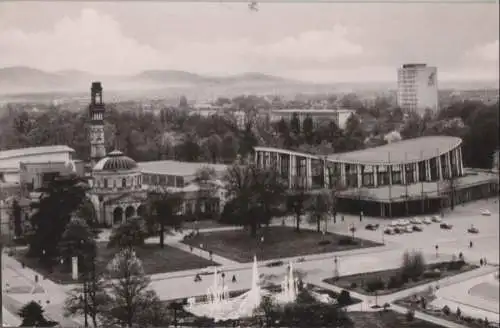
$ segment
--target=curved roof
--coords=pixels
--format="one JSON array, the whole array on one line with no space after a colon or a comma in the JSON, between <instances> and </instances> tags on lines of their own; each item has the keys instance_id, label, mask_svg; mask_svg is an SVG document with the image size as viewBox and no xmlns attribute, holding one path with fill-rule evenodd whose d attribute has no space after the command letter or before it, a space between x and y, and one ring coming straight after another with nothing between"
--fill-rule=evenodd
<instances>
[{"instance_id":1,"label":"curved roof","mask_svg":"<svg viewBox=\"0 0 500 328\"><path fill-rule=\"evenodd\" d=\"M132 158L125 156L121 151L115 150L110 153L104 158L97 162L93 169L96 171L126 171L135 169L139 166Z\"/></svg>"},{"instance_id":2,"label":"curved roof","mask_svg":"<svg viewBox=\"0 0 500 328\"><path fill-rule=\"evenodd\" d=\"M356 151L334 154L326 156L328 160L334 162L339 162L351 164L372 165L386 165L390 163L396 164L413 163L436 157L445 153L459 146L462 142L461 138L446 136L427 136L412 139L408 139L376 147ZM283 149L268 147L254 147L258 151L267 151L301 156L320 159L324 158L325 156L309 154L292 150Z\"/></svg>"},{"instance_id":3,"label":"curved roof","mask_svg":"<svg viewBox=\"0 0 500 328\"><path fill-rule=\"evenodd\" d=\"M460 138L447 136L427 136L416 138L403 140L398 142L391 143L377 147L350 152L334 154L327 156L328 160L339 162L370 165L394 163L402 164L405 163L413 163L436 157L450 151L460 145L462 141Z\"/></svg>"}]
</instances>

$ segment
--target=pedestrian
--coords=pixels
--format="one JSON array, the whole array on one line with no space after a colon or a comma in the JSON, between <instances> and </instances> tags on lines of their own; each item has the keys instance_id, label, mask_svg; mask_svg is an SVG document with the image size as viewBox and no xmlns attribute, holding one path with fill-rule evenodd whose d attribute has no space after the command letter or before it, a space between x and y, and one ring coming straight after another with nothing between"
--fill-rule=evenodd
<instances>
[{"instance_id":1,"label":"pedestrian","mask_svg":"<svg viewBox=\"0 0 500 328\"><path fill-rule=\"evenodd\" d=\"M341 221L344 222L344 215L341 216Z\"/></svg>"},{"instance_id":2,"label":"pedestrian","mask_svg":"<svg viewBox=\"0 0 500 328\"><path fill-rule=\"evenodd\" d=\"M485 257L483 261L485 266L486 264L487 266L487 261Z\"/></svg>"},{"instance_id":3,"label":"pedestrian","mask_svg":"<svg viewBox=\"0 0 500 328\"><path fill-rule=\"evenodd\" d=\"M39 279L39 276L37 275L35 275L35 283L38 283Z\"/></svg>"},{"instance_id":4,"label":"pedestrian","mask_svg":"<svg viewBox=\"0 0 500 328\"><path fill-rule=\"evenodd\" d=\"M211 249L209 252L209 256L211 261L213 260L213 252Z\"/></svg>"},{"instance_id":5,"label":"pedestrian","mask_svg":"<svg viewBox=\"0 0 500 328\"><path fill-rule=\"evenodd\" d=\"M471 249L473 247L473 243L474 242L470 241L469 246Z\"/></svg>"},{"instance_id":6,"label":"pedestrian","mask_svg":"<svg viewBox=\"0 0 500 328\"><path fill-rule=\"evenodd\" d=\"M21 265L23 269L25 268L25 264L24 261L21 261Z\"/></svg>"},{"instance_id":7,"label":"pedestrian","mask_svg":"<svg viewBox=\"0 0 500 328\"><path fill-rule=\"evenodd\" d=\"M193 246L190 245L190 252L193 252Z\"/></svg>"},{"instance_id":8,"label":"pedestrian","mask_svg":"<svg viewBox=\"0 0 500 328\"><path fill-rule=\"evenodd\" d=\"M481 258L479 262L481 267L482 265L483 267L483 259Z\"/></svg>"},{"instance_id":9,"label":"pedestrian","mask_svg":"<svg viewBox=\"0 0 500 328\"><path fill-rule=\"evenodd\" d=\"M236 283L237 280L236 279L235 273L234 275L233 273L232 279L232 283Z\"/></svg>"}]
</instances>

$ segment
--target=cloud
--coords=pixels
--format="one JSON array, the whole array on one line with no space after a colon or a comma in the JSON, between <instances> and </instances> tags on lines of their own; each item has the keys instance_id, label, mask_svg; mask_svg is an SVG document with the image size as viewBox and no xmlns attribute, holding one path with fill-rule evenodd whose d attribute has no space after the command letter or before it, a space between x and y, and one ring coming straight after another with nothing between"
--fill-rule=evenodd
<instances>
[{"instance_id":1,"label":"cloud","mask_svg":"<svg viewBox=\"0 0 500 328\"><path fill-rule=\"evenodd\" d=\"M477 59L490 62L499 62L499 39L489 43L474 47L474 48L466 54L472 59Z\"/></svg>"},{"instance_id":2,"label":"cloud","mask_svg":"<svg viewBox=\"0 0 500 328\"><path fill-rule=\"evenodd\" d=\"M179 39L175 42L156 47L141 43L135 39L124 34L122 28L114 18L93 9L83 9L77 18L65 17L56 23L51 30L31 33L18 29L11 29L0 32L0 66L24 65L49 70L76 69L97 73L126 74L146 69L170 69L189 70L201 73L226 74L248 71L263 71L279 73L290 65L296 68L307 69L309 64L330 63L343 58L359 55L363 52L363 47L350 41L348 31L345 27L337 25L325 30L315 30L302 32L292 36L280 37L264 42L258 42L249 38L237 37L216 40L196 41ZM157 32L166 34L175 32L158 30Z\"/></svg>"},{"instance_id":3,"label":"cloud","mask_svg":"<svg viewBox=\"0 0 500 328\"><path fill-rule=\"evenodd\" d=\"M141 44L134 39L124 36L118 23L110 16L101 14L92 9L84 9L76 19L65 17L56 23L52 30L31 33L16 29L10 29L0 32L0 66L12 66L16 65L31 66L48 70L71 69L79 69L99 73L102 69L107 73L121 73L124 69L133 70L151 66L158 65L162 56L153 48L145 44Z\"/></svg>"}]
</instances>

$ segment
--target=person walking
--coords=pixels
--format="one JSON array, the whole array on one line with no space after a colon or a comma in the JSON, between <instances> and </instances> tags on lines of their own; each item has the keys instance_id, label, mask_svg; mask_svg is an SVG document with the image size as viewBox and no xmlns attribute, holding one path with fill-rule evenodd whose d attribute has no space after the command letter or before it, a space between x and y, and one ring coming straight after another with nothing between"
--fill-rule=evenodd
<instances>
[{"instance_id":1,"label":"person walking","mask_svg":"<svg viewBox=\"0 0 500 328\"><path fill-rule=\"evenodd\" d=\"M469 248L472 248L473 247L473 243L474 242L470 241L469 246Z\"/></svg>"},{"instance_id":2,"label":"person walking","mask_svg":"<svg viewBox=\"0 0 500 328\"><path fill-rule=\"evenodd\" d=\"M232 279L232 283L236 283L237 282L235 274L233 274Z\"/></svg>"}]
</instances>

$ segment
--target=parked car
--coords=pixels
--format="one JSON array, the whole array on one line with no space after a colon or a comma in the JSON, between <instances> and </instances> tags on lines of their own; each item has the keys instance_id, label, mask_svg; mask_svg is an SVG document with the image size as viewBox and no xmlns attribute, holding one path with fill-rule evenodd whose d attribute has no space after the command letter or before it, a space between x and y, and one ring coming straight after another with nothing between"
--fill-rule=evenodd
<instances>
[{"instance_id":1,"label":"parked car","mask_svg":"<svg viewBox=\"0 0 500 328\"><path fill-rule=\"evenodd\" d=\"M432 217L432 221L435 222L439 223L443 221L442 220L441 217L440 217L436 215Z\"/></svg>"},{"instance_id":2,"label":"parked car","mask_svg":"<svg viewBox=\"0 0 500 328\"><path fill-rule=\"evenodd\" d=\"M410 221L407 219L400 219L399 221L399 225L402 226L406 226L410 224Z\"/></svg>"},{"instance_id":3,"label":"parked car","mask_svg":"<svg viewBox=\"0 0 500 328\"><path fill-rule=\"evenodd\" d=\"M411 225L407 225L407 226L403 228L404 232L408 233L412 233L414 231L412 226Z\"/></svg>"},{"instance_id":4,"label":"parked car","mask_svg":"<svg viewBox=\"0 0 500 328\"><path fill-rule=\"evenodd\" d=\"M419 226L417 225L413 225L412 227L413 231L420 232L424 230Z\"/></svg>"},{"instance_id":5,"label":"parked car","mask_svg":"<svg viewBox=\"0 0 500 328\"><path fill-rule=\"evenodd\" d=\"M370 230L373 231L377 229L378 227L375 225L371 224L367 224L365 227L366 230Z\"/></svg>"},{"instance_id":6,"label":"parked car","mask_svg":"<svg viewBox=\"0 0 500 328\"><path fill-rule=\"evenodd\" d=\"M426 217L423 219L423 223L429 225L427 224L432 224L432 219L428 217Z\"/></svg>"},{"instance_id":7,"label":"parked car","mask_svg":"<svg viewBox=\"0 0 500 328\"><path fill-rule=\"evenodd\" d=\"M479 233L479 230L475 227L472 225L471 226L469 229L466 230L470 233L476 234Z\"/></svg>"},{"instance_id":8,"label":"parked car","mask_svg":"<svg viewBox=\"0 0 500 328\"><path fill-rule=\"evenodd\" d=\"M384 229L384 234L392 235L394 233L394 229L390 227Z\"/></svg>"},{"instance_id":9,"label":"parked car","mask_svg":"<svg viewBox=\"0 0 500 328\"><path fill-rule=\"evenodd\" d=\"M440 226L441 229L450 230L451 230L453 226L451 224L445 223L441 223Z\"/></svg>"},{"instance_id":10,"label":"parked car","mask_svg":"<svg viewBox=\"0 0 500 328\"><path fill-rule=\"evenodd\" d=\"M400 234L404 231L401 230L403 229L399 227L394 227L396 228L393 228L394 233L396 234Z\"/></svg>"},{"instance_id":11,"label":"parked car","mask_svg":"<svg viewBox=\"0 0 500 328\"><path fill-rule=\"evenodd\" d=\"M421 224L423 223L421 219L416 217L415 217L411 219L410 222L412 224Z\"/></svg>"},{"instance_id":12,"label":"parked car","mask_svg":"<svg viewBox=\"0 0 500 328\"><path fill-rule=\"evenodd\" d=\"M392 221L391 221L390 225L391 227L395 227L399 225L399 223L400 225L399 220L394 220Z\"/></svg>"},{"instance_id":13,"label":"parked car","mask_svg":"<svg viewBox=\"0 0 500 328\"><path fill-rule=\"evenodd\" d=\"M486 209L482 209L481 211L481 215L486 216L491 216L491 212L490 211Z\"/></svg>"}]
</instances>

